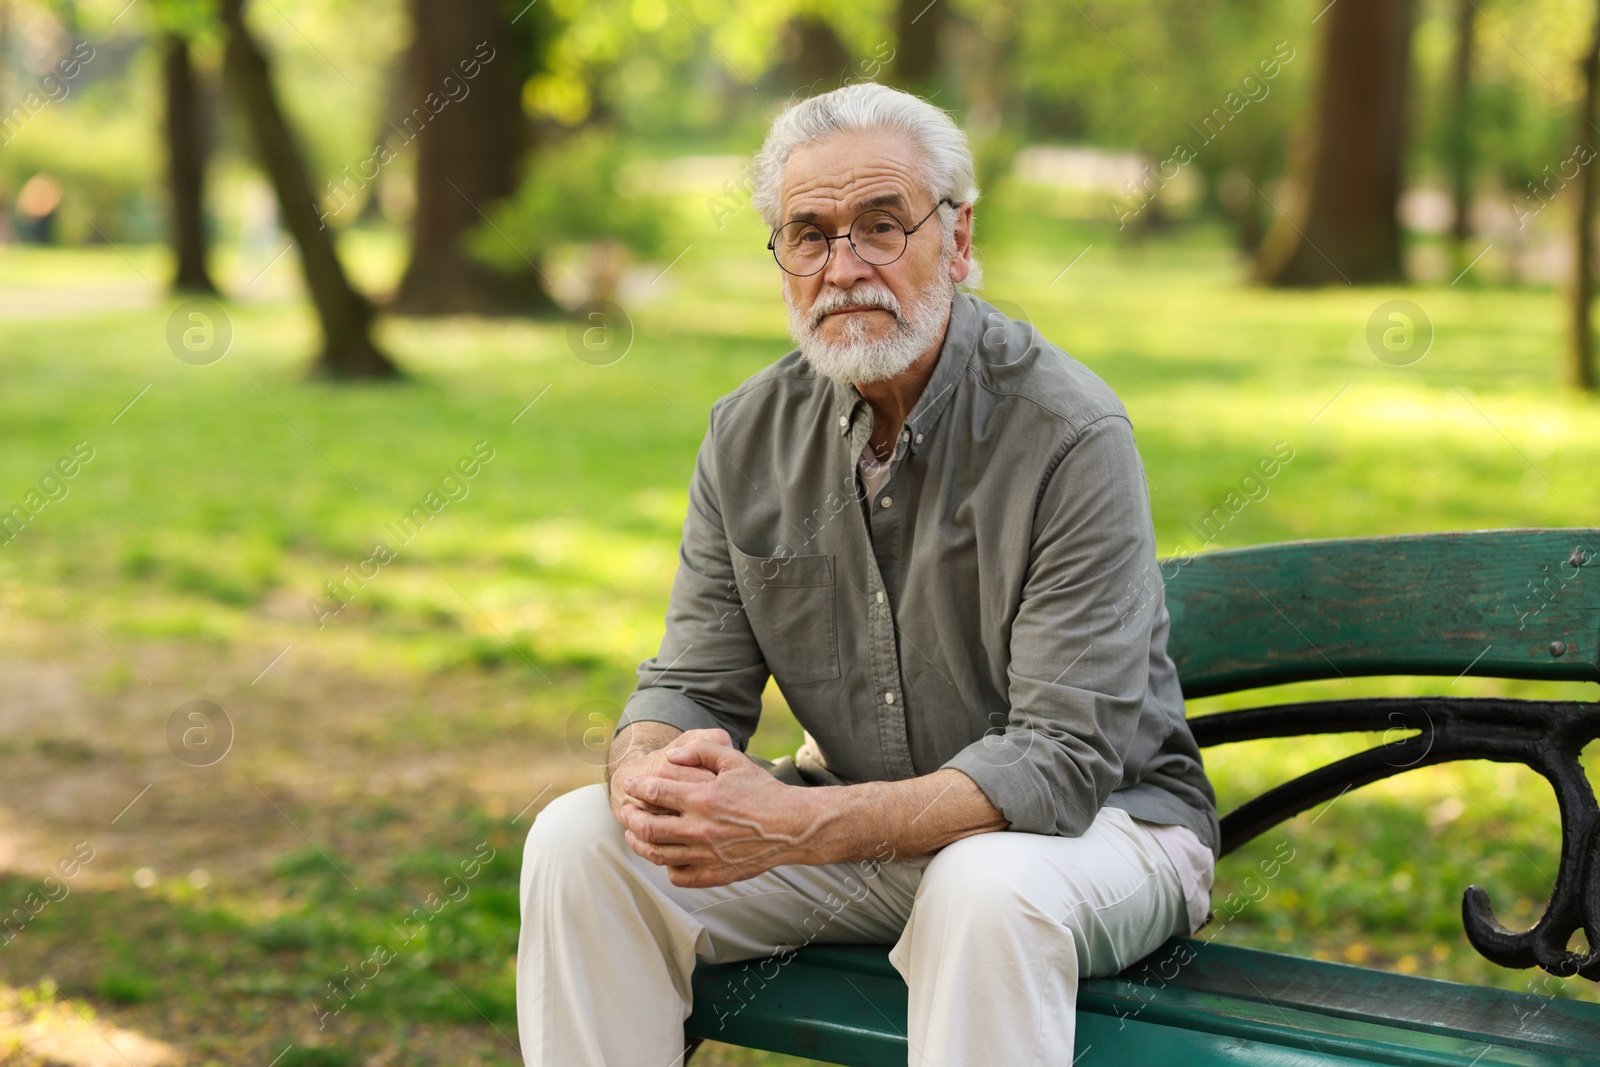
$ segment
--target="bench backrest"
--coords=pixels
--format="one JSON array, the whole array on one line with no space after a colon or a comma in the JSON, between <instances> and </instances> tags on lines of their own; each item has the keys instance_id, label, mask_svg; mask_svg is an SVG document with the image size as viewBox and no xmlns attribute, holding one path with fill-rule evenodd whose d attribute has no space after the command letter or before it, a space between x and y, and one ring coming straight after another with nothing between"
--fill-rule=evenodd
<instances>
[{"instance_id":1,"label":"bench backrest","mask_svg":"<svg viewBox=\"0 0 1600 1067\"><path fill-rule=\"evenodd\" d=\"M1169 645L1187 698L1296 681L1365 675L1484 676L1596 682L1600 674L1600 530L1506 530L1284 543L1163 561L1172 629ZM1417 767L1467 758L1523 763L1550 781L1560 808L1563 836L1559 871L1545 915L1531 929L1516 932L1497 922L1484 889L1468 886L1462 903L1466 935L1482 955L1504 966L1600 979L1600 806L1580 760L1581 749L1600 736L1600 702L1441 697L1335 699L1286 703L1190 718L1191 729L1201 747L1246 740L1382 730L1383 742L1268 790L1221 817L1221 852L1227 854L1280 822L1355 788ZM1569 951L1569 938L1585 930L1590 948L1584 953Z\"/></svg>"},{"instance_id":2,"label":"bench backrest","mask_svg":"<svg viewBox=\"0 0 1600 1067\"><path fill-rule=\"evenodd\" d=\"M1362 675L1479 675L1508 678L1600 681L1600 529L1520 529L1284 543L1206 553L1162 562L1172 623L1171 651L1187 697L1194 697L1300 680Z\"/></svg>"}]
</instances>

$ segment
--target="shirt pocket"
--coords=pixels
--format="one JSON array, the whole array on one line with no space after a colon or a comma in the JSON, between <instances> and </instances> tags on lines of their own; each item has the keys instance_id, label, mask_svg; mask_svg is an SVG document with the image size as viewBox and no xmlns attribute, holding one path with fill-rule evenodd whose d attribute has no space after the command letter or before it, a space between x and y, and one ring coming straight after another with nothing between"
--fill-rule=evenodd
<instances>
[{"instance_id":1,"label":"shirt pocket","mask_svg":"<svg viewBox=\"0 0 1600 1067\"><path fill-rule=\"evenodd\" d=\"M749 624L771 673L780 684L799 685L840 677L837 635L834 558L828 554L771 556L748 554L729 542L735 579Z\"/></svg>"}]
</instances>

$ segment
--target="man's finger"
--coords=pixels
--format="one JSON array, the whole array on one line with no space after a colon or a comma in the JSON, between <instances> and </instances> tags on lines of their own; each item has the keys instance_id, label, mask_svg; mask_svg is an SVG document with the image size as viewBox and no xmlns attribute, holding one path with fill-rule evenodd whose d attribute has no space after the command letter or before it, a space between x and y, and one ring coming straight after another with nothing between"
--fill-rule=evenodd
<instances>
[{"instance_id":1,"label":"man's finger","mask_svg":"<svg viewBox=\"0 0 1600 1067\"><path fill-rule=\"evenodd\" d=\"M732 739L726 730L718 728L696 729L683 732L672 739L665 749L674 749L699 741L708 741L714 744L725 747L733 747Z\"/></svg>"},{"instance_id":2,"label":"man's finger","mask_svg":"<svg viewBox=\"0 0 1600 1067\"><path fill-rule=\"evenodd\" d=\"M678 817L671 815L654 815L637 808L625 809L623 824L632 841L651 848L669 844L680 844L685 843L670 829ZM652 854L645 857L656 860Z\"/></svg>"},{"instance_id":3,"label":"man's finger","mask_svg":"<svg viewBox=\"0 0 1600 1067\"><path fill-rule=\"evenodd\" d=\"M670 867L691 867L700 868L718 861L717 857L705 848L677 842L649 842L649 846L652 850L652 858L658 865Z\"/></svg>"},{"instance_id":4,"label":"man's finger","mask_svg":"<svg viewBox=\"0 0 1600 1067\"><path fill-rule=\"evenodd\" d=\"M682 849L699 850L705 847L703 840L691 834L685 834L678 825L682 821L672 817L640 815L626 825L633 840L652 850L646 857L657 863L663 863L661 849ZM694 856L703 861L706 857L697 851ZM687 862L680 857L677 862Z\"/></svg>"},{"instance_id":5,"label":"man's finger","mask_svg":"<svg viewBox=\"0 0 1600 1067\"><path fill-rule=\"evenodd\" d=\"M684 782L710 782L717 776L713 770L694 763L684 764L673 761L663 752L663 760L636 773L649 774Z\"/></svg>"},{"instance_id":6,"label":"man's finger","mask_svg":"<svg viewBox=\"0 0 1600 1067\"><path fill-rule=\"evenodd\" d=\"M636 810L655 815L674 815L679 814L671 809L657 807L630 796L624 796L618 806L623 810Z\"/></svg>"},{"instance_id":7,"label":"man's finger","mask_svg":"<svg viewBox=\"0 0 1600 1067\"><path fill-rule=\"evenodd\" d=\"M636 854L645 859L660 866L666 866L659 857L658 847L641 839L630 830L625 832L625 841Z\"/></svg>"},{"instance_id":8,"label":"man's finger","mask_svg":"<svg viewBox=\"0 0 1600 1067\"><path fill-rule=\"evenodd\" d=\"M666 751L666 759L675 765L703 767L715 773L720 773L737 768L749 762L748 757L734 748L718 744L703 739L690 742Z\"/></svg>"},{"instance_id":9,"label":"man's finger","mask_svg":"<svg viewBox=\"0 0 1600 1067\"><path fill-rule=\"evenodd\" d=\"M738 871L714 864L676 866L668 865L669 879L675 886L682 888L710 888L728 885L744 879Z\"/></svg>"},{"instance_id":10,"label":"man's finger","mask_svg":"<svg viewBox=\"0 0 1600 1067\"><path fill-rule=\"evenodd\" d=\"M656 807L670 808L675 812L682 812L695 792L702 788L703 782L683 782L661 775L648 773L631 776L622 783L626 794Z\"/></svg>"}]
</instances>

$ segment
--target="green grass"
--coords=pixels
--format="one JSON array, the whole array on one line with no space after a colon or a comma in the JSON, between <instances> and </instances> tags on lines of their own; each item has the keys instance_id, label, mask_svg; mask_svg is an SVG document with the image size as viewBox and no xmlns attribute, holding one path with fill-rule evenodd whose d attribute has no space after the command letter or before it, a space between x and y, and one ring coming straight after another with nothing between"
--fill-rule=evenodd
<instances>
[{"instance_id":1,"label":"green grass","mask_svg":"<svg viewBox=\"0 0 1600 1067\"><path fill-rule=\"evenodd\" d=\"M711 402L789 348L775 275L748 210L721 229L686 201L680 225L688 252L628 305L635 340L626 358L604 368L573 356L563 323L382 320L381 341L408 370L404 385L330 386L303 379L315 323L293 295L292 269L260 300L227 304L235 339L219 363L197 368L175 359L164 343L169 300L152 307L101 307L90 286L146 293L134 272L162 276L159 249L0 250L0 291L39 293L42 310L0 321L0 505L19 503L48 467L84 441L95 450L0 557L1 656L39 671L60 664L67 691L57 718L17 705L25 722L0 744L0 780L76 783L53 805L23 785L0 787L45 863L91 833L105 856L0 957L0 983L26 991L51 978L54 995L95 1007L125 1025L181 1042L199 1062L357 1063L380 1050L406 1062L516 1063L497 1031L514 1031L515 868L526 820L510 821L536 793L486 781L409 786L408 771L444 759L458 779L544 757L561 789L594 777L584 739L594 713L613 716L658 640L695 449ZM1118 390L1134 418L1163 553L1301 538L1594 522L1599 406L1559 387L1560 297L1548 291L1449 286L1272 293L1241 284L1243 266L1204 226L1142 244L1002 188L980 218L988 286ZM1233 913L1219 939L1521 989L1529 977L1481 961L1464 942L1459 894L1469 883L1489 888L1504 922L1524 926L1538 917L1560 842L1551 791L1533 773L1485 763L1419 770L1292 821L1221 864L1218 913L1286 841L1296 857ZM308 1005L484 840L498 850L469 895L431 924L319 1033ZM1230 746L1207 756L1224 808L1372 738ZM167 713L184 700L207 696L231 709L237 747L217 769L177 765L165 747ZM1401 294L1427 309L1438 335L1415 366L1385 365L1362 339L1380 302ZM1236 516L1212 544L1186 525L1211 510L1281 440L1295 450L1267 495ZM495 450L469 484L408 545L388 532L478 441ZM398 554L319 627L309 603L385 539ZM387 237L350 235L346 250L367 286L391 284L398 265ZM800 732L774 690L753 750L768 757L794 750ZM1293 694L1416 693L1447 684L1412 679L1302 685ZM1592 687L1459 681L1453 693L1592 694ZM181 873L256 841L232 875L197 889ZM26 864L0 878L0 901L20 899L39 881ZM708 1048L698 1064L801 1062ZM106 823L147 781L159 782L133 815ZM1195 701L1192 714L1255 701L1263 694ZM90 779L116 781L91 814ZM251 292L248 269L229 270L234 292ZM159 865L148 889L134 887L136 868ZM293 648L258 684L250 680L286 645Z\"/></svg>"}]
</instances>

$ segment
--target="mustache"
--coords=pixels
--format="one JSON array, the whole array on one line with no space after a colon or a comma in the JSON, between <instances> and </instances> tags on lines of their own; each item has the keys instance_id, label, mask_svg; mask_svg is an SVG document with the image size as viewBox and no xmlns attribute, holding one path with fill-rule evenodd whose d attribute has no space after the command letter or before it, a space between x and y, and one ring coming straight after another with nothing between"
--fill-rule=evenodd
<instances>
[{"instance_id":1,"label":"mustache","mask_svg":"<svg viewBox=\"0 0 1600 1067\"><path fill-rule=\"evenodd\" d=\"M813 303L810 312L810 324L813 329L819 326L824 317L843 308L856 306L878 308L888 311L900 322L903 318L899 301L893 293L882 287L871 285L863 285L847 290L830 288L819 295Z\"/></svg>"}]
</instances>

